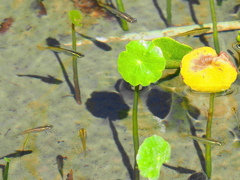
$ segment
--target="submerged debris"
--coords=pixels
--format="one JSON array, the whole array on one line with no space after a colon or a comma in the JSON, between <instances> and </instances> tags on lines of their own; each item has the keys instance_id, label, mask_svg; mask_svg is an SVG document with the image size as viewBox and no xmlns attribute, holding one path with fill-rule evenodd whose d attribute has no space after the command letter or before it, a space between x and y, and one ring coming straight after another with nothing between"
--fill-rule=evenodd
<instances>
[{"instance_id":1,"label":"submerged debris","mask_svg":"<svg viewBox=\"0 0 240 180\"><path fill-rule=\"evenodd\" d=\"M15 20L11 17L9 18L5 18L1 24L0 27L0 34L3 34L7 32L11 26L14 21Z\"/></svg>"},{"instance_id":2,"label":"submerged debris","mask_svg":"<svg viewBox=\"0 0 240 180\"><path fill-rule=\"evenodd\" d=\"M68 172L66 180L73 180L73 173L72 168L69 173Z\"/></svg>"},{"instance_id":3,"label":"submerged debris","mask_svg":"<svg viewBox=\"0 0 240 180\"><path fill-rule=\"evenodd\" d=\"M47 13L47 12L45 7L43 3L43 0L34 0L36 1L32 3L31 6L33 9L38 9L37 16L37 17L41 17L48 14Z\"/></svg>"},{"instance_id":4,"label":"submerged debris","mask_svg":"<svg viewBox=\"0 0 240 180\"><path fill-rule=\"evenodd\" d=\"M84 153L84 157L86 157L86 144L87 132L85 128L81 128L79 131L79 135L81 140Z\"/></svg>"},{"instance_id":5,"label":"submerged debris","mask_svg":"<svg viewBox=\"0 0 240 180\"><path fill-rule=\"evenodd\" d=\"M85 14L89 15L93 17L99 18L103 17L108 18L106 17L111 17L110 14L107 13L103 8L99 6L96 0L71 0L74 2L74 6L78 9Z\"/></svg>"}]
</instances>

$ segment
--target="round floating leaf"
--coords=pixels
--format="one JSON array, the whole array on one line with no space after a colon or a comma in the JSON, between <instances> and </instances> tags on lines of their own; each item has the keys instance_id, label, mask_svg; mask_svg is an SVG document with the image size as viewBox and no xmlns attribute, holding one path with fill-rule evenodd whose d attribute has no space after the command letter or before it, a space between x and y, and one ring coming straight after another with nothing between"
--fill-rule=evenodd
<instances>
[{"instance_id":1,"label":"round floating leaf","mask_svg":"<svg viewBox=\"0 0 240 180\"><path fill-rule=\"evenodd\" d=\"M133 41L129 42L126 46L126 51L120 53L118 60L118 70L119 72L122 76L124 80L128 82L133 86L141 85L143 86L147 86L151 83L155 82L160 79L161 75L162 77L162 72L165 68L165 59L160 48L156 46L151 42L140 40L138 41Z\"/></svg>"},{"instance_id":2,"label":"round floating leaf","mask_svg":"<svg viewBox=\"0 0 240 180\"><path fill-rule=\"evenodd\" d=\"M183 78L183 81L194 90L202 92L213 93L227 90L236 79L237 77L237 70L233 63L230 60L228 56L225 52L221 52L217 55L215 50L210 47L202 47L196 49L184 56L182 61L181 68L180 72Z\"/></svg>"},{"instance_id":3,"label":"round floating leaf","mask_svg":"<svg viewBox=\"0 0 240 180\"><path fill-rule=\"evenodd\" d=\"M166 68L176 68L180 67L180 63L183 57L188 53L193 50L192 47L188 46L189 45L182 44L175 40L171 38L167 37L161 37L163 38L158 38L153 40L152 42L157 46L161 48L163 55L166 60Z\"/></svg>"},{"instance_id":4,"label":"round floating leaf","mask_svg":"<svg viewBox=\"0 0 240 180\"><path fill-rule=\"evenodd\" d=\"M162 137L155 135L145 139L143 143L140 147L137 156L137 161L138 167L142 176L146 177L152 180L157 180L159 177L160 173L160 169L163 163L167 161L170 157L171 152L171 148L168 142L163 139Z\"/></svg>"},{"instance_id":5,"label":"round floating leaf","mask_svg":"<svg viewBox=\"0 0 240 180\"><path fill-rule=\"evenodd\" d=\"M80 24L82 17L79 11L77 10L72 10L68 12L68 15L72 23L73 24L77 26L82 26L81 22Z\"/></svg>"}]
</instances>

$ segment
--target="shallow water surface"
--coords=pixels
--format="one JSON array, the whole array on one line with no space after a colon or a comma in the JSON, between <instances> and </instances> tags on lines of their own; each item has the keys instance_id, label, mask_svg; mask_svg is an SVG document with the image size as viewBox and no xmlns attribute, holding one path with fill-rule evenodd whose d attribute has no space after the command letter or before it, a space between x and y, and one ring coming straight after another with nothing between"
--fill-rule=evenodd
<instances>
[{"instance_id":1,"label":"shallow water surface","mask_svg":"<svg viewBox=\"0 0 240 180\"><path fill-rule=\"evenodd\" d=\"M125 46L129 41L112 40L103 45L94 43L93 39L99 37L120 37L128 33L136 34L145 32L146 36L150 36L152 31L166 29L166 3L161 1L146 1L130 0L124 2L126 12L137 18L138 22L134 24L129 24L129 31L125 32L120 27L116 19L110 14L100 9L83 16L83 26L76 29L86 37L77 35L77 40L81 41L89 37L93 38L87 44L76 47L78 51L84 53L85 57L78 60L78 71L83 105L78 105L72 96L73 88L72 57L62 54L57 54L50 51L38 51L37 45L47 46L46 41L49 37L58 40L63 48L71 42L71 25L66 13L75 8L73 1L66 0L43 1L48 15L39 16L39 8L34 0L2 0L0 8L0 21L10 17L14 20L10 28L4 33L0 34L0 67L1 77L0 82L1 88L0 92L1 102L0 134L1 142L0 150L1 164L6 164L2 157L11 156L9 179L53 179L58 180L62 179L59 172L56 157L63 156L63 180L72 168L74 179L93 180L119 179L124 180L131 179L133 170L133 151L131 114L133 91L129 85L123 81L117 70L117 60L119 53L125 50ZM147 137L157 134L161 136L170 143L172 149L171 158L161 169L161 179L168 180L173 179L186 180L194 173L203 171L204 145L180 136L194 131L199 137L205 134L206 117L208 106L208 95L198 94L189 92L179 76L167 81L146 87L140 91L139 114L139 128L140 144ZM239 75L232 87L233 93L223 96L216 97L215 111L212 129L212 137L220 141L224 141L226 145L212 148L213 167L212 180L239 179L239 156L240 140L239 119L239 85ZM180 26L211 23L208 1L199 1L199 4L191 1L178 0L172 2L172 25ZM219 32L221 50L228 52L233 60L238 57L231 45L235 40L238 31ZM222 6L216 6L218 21L232 21L239 19L232 15L232 11L237 1L223 1ZM206 45L213 47L213 39L211 34L200 37L179 37L175 39L196 48ZM32 133L16 136L25 130L44 125L53 125L53 129L44 132ZM79 133L80 128L85 128L87 132L87 149L85 158ZM171 74L175 71L166 70L164 76ZM204 176L201 174L194 174L193 178L197 176ZM235 115L231 108L236 108ZM92 1L81 1L86 4Z\"/></svg>"}]
</instances>

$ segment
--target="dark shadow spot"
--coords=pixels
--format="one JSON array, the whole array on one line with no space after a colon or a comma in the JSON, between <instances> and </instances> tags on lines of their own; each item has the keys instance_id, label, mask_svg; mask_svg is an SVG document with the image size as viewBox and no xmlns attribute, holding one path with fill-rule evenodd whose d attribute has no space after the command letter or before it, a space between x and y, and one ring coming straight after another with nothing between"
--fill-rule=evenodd
<instances>
[{"instance_id":1,"label":"dark shadow spot","mask_svg":"<svg viewBox=\"0 0 240 180\"><path fill-rule=\"evenodd\" d=\"M125 103L120 95L116 93L110 92L94 92L91 94L91 98L89 98L86 102L86 108L96 117L103 118L107 118L110 120L117 120L126 118L128 114L129 109L130 109L128 105L126 104Z\"/></svg>"},{"instance_id":2,"label":"dark shadow spot","mask_svg":"<svg viewBox=\"0 0 240 180\"><path fill-rule=\"evenodd\" d=\"M187 168L176 166L178 167L167 165L169 164L164 164L162 165L170 169L174 170L179 173L190 174L197 172L194 170L192 170Z\"/></svg>"},{"instance_id":3,"label":"dark shadow spot","mask_svg":"<svg viewBox=\"0 0 240 180\"><path fill-rule=\"evenodd\" d=\"M101 49L105 51L109 51L112 50L111 46L110 46L107 44L103 42L99 41L95 38L88 36L85 35L80 33L76 33L78 34L84 38L89 40L95 45Z\"/></svg>"},{"instance_id":4,"label":"dark shadow spot","mask_svg":"<svg viewBox=\"0 0 240 180\"><path fill-rule=\"evenodd\" d=\"M165 18L163 13L157 1L158 0L153 0L153 3L155 7L156 8L158 13L160 17L163 21L166 27L169 27L170 26L167 21L166 18Z\"/></svg>"},{"instance_id":5,"label":"dark shadow spot","mask_svg":"<svg viewBox=\"0 0 240 180\"><path fill-rule=\"evenodd\" d=\"M208 180L208 179L205 173L201 172L197 172L193 174L187 179L190 180Z\"/></svg>"},{"instance_id":6,"label":"dark shadow spot","mask_svg":"<svg viewBox=\"0 0 240 180\"><path fill-rule=\"evenodd\" d=\"M34 75L24 74L26 75L22 74L16 74L20 77L27 77L32 78L39 79L43 82L50 84L61 84L63 81L60 80L53 77L54 76L48 75L47 77L45 76Z\"/></svg>"},{"instance_id":7,"label":"dark shadow spot","mask_svg":"<svg viewBox=\"0 0 240 180\"><path fill-rule=\"evenodd\" d=\"M148 95L147 102L147 104L148 108L153 115L158 117L162 119L163 119L167 116L170 111L172 99L171 93L162 91L158 89L154 88L155 89L151 89Z\"/></svg>"}]
</instances>

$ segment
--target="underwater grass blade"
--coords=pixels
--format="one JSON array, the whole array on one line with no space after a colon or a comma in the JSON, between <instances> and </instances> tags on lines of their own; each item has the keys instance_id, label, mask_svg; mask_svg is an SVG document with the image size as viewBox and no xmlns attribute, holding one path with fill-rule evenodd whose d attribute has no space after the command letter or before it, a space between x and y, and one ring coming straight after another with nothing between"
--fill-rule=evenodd
<instances>
[{"instance_id":1,"label":"underwater grass blade","mask_svg":"<svg viewBox=\"0 0 240 180\"><path fill-rule=\"evenodd\" d=\"M8 176L9 168L10 159L5 157L4 159L7 163L4 170L3 176L3 180L8 180Z\"/></svg>"},{"instance_id":2,"label":"underwater grass blade","mask_svg":"<svg viewBox=\"0 0 240 180\"><path fill-rule=\"evenodd\" d=\"M137 86L135 86L134 91L134 100L132 112L132 131L133 135L134 151L134 180L138 180L139 178L139 173L138 166L136 161L136 157L138 152L139 146L138 127L138 121L137 117L138 109L139 90L139 85Z\"/></svg>"},{"instance_id":3,"label":"underwater grass blade","mask_svg":"<svg viewBox=\"0 0 240 180\"><path fill-rule=\"evenodd\" d=\"M211 13L213 26L213 32L214 46L217 53L218 54L220 53L220 49L218 37L217 21L215 9L214 0L209 0Z\"/></svg>"},{"instance_id":4,"label":"underwater grass blade","mask_svg":"<svg viewBox=\"0 0 240 180\"><path fill-rule=\"evenodd\" d=\"M72 23L72 47L73 51L76 51L76 36L75 25L79 26L83 25L80 22L82 18L80 13L78 12L80 11L73 10L68 13L69 17ZM75 94L74 94L76 102L79 104L82 104L81 99L81 94L79 86L78 74L77 63L77 57L75 56L73 56L73 76L75 90Z\"/></svg>"},{"instance_id":5,"label":"underwater grass blade","mask_svg":"<svg viewBox=\"0 0 240 180\"><path fill-rule=\"evenodd\" d=\"M214 108L214 103L215 93L211 93L210 95L209 106L208 118L207 122L206 133L206 138L211 138L211 131L212 123ZM206 173L209 179L211 179L212 167L211 149L211 145L207 144L206 143L205 154L205 159L206 169Z\"/></svg>"},{"instance_id":6,"label":"underwater grass blade","mask_svg":"<svg viewBox=\"0 0 240 180\"><path fill-rule=\"evenodd\" d=\"M168 26L169 28L172 24L172 18L171 9L171 5L172 1L171 3L172 0L167 0L167 20Z\"/></svg>"},{"instance_id":7,"label":"underwater grass blade","mask_svg":"<svg viewBox=\"0 0 240 180\"><path fill-rule=\"evenodd\" d=\"M124 31L128 31L129 30L128 25L126 20L120 18L121 26L121 27ZM122 0L116 0L117 7L119 11L124 12L125 12L124 6Z\"/></svg>"}]
</instances>

